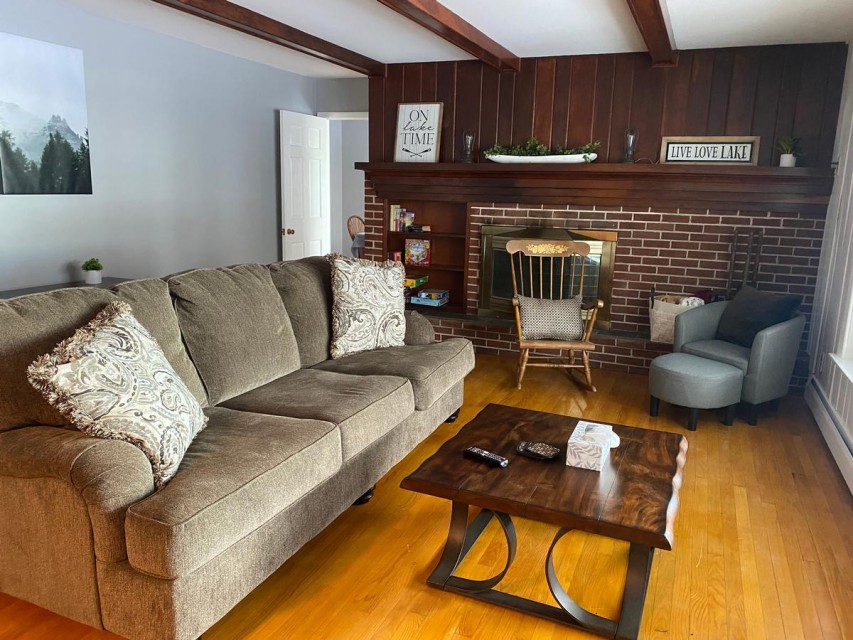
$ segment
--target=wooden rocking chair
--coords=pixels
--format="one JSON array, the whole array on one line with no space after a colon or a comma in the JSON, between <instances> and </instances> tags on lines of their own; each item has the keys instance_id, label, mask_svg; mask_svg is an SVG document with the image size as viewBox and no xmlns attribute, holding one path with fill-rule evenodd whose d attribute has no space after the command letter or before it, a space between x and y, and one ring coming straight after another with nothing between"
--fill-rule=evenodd
<instances>
[{"instance_id":1,"label":"wooden rocking chair","mask_svg":"<svg viewBox=\"0 0 853 640\"><path fill-rule=\"evenodd\" d=\"M519 390L527 366L584 370L586 386L590 391L595 392L589 362L589 353L596 348L590 339L598 311L604 306L602 299L583 303L581 308L586 314L581 338L577 340L525 339L521 319L518 296L554 300L568 299L583 293L584 270L590 248L587 244L580 242L557 240L530 239L509 241L505 247L510 256L514 292L513 304L519 341L519 355L517 385ZM529 352L536 349L559 350L568 350L568 362L555 362L553 357ZM581 363L574 362L578 351L581 357ZM574 381L578 380L567 371Z\"/></svg>"}]
</instances>

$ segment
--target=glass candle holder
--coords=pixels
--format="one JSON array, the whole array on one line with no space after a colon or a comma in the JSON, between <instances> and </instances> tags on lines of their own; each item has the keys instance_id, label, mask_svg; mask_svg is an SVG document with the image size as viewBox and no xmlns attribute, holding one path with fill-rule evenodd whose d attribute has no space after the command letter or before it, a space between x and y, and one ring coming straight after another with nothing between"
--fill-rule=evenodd
<instances>
[{"instance_id":1,"label":"glass candle holder","mask_svg":"<svg viewBox=\"0 0 853 640\"><path fill-rule=\"evenodd\" d=\"M475 137L475 132L472 130L465 130L462 135L463 139L463 152L461 161L464 163L473 163L473 149Z\"/></svg>"},{"instance_id":2,"label":"glass candle holder","mask_svg":"<svg viewBox=\"0 0 853 640\"><path fill-rule=\"evenodd\" d=\"M623 162L628 163L635 163L634 155L636 147L637 137L637 132L634 128L630 128L625 131L625 154Z\"/></svg>"}]
</instances>

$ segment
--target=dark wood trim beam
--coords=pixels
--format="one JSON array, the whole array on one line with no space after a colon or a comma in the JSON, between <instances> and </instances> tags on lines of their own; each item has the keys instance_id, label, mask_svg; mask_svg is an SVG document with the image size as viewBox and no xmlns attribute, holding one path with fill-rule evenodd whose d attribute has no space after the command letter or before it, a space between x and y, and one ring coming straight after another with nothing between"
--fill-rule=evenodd
<instances>
[{"instance_id":1,"label":"dark wood trim beam","mask_svg":"<svg viewBox=\"0 0 853 640\"><path fill-rule=\"evenodd\" d=\"M669 37L660 3L660 0L627 0L628 5L646 45L654 66L676 66L678 59L678 53L673 47Z\"/></svg>"},{"instance_id":2,"label":"dark wood trim beam","mask_svg":"<svg viewBox=\"0 0 853 640\"><path fill-rule=\"evenodd\" d=\"M502 71L519 71L521 62L518 57L459 16L435 0L378 0L383 4L471 54L483 62Z\"/></svg>"},{"instance_id":3,"label":"dark wood trim beam","mask_svg":"<svg viewBox=\"0 0 853 640\"><path fill-rule=\"evenodd\" d=\"M383 76L385 72L385 64L297 29L256 12L225 0L153 0L153 1L230 28L369 76Z\"/></svg>"}]
</instances>

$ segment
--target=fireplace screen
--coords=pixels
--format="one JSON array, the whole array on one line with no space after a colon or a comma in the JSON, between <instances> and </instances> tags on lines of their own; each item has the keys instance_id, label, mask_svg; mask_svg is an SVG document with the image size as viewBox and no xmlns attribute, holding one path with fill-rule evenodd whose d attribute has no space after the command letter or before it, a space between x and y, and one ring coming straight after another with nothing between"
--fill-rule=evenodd
<instances>
[{"instance_id":1,"label":"fireplace screen","mask_svg":"<svg viewBox=\"0 0 853 640\"><path fill-rule=\"evenodd\" d=\"M617 236L616 232L606 231L523 227L500 225L487 225L480 228L482 238L478 314L501 317L512 317L512 278L509 255L506 251L507 242L514 239L552 239L580 241L590 245L590 254L584 258L576 258L585 260L583 296L584 301L599 299L604 300L604 308L598 314L597 324L599 328L609 328L612 268ZM568 297L572 283L565 281L563 297ZM574 290L577 290L580 268L575 268ZM538 274L534 274L533 288L539 288ZM555 290L554 297L560 297Z\"/></svg>"}]
</instances>

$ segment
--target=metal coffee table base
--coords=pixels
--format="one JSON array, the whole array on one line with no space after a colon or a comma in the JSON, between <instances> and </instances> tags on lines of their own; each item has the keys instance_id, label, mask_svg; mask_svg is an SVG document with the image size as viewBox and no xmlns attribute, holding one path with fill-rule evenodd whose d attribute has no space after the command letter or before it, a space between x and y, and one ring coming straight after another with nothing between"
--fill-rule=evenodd
<instances>
[{"instance_id":1,"label":"metal coffee table base","mask_svg":"<svg viewBox=\"0 0 853 640\"><path fill-rule=\"evenodd\" d=\"M652 547L631 543L629 555L626 581L620 617L616 620L600 617L580 607L567 593L557 578L553 563L553 551L558 541L572 529L564 528L557 533L548 551L545 564L546 578L551 592L559 607L502 592L493 588L505 577L515 557L517 540L514 525L508 514L483 509L468 526L469 504L453 501L450 527L447 541L439 562L427 581L431 586L516 610L618 640L635 640L638 636L650 571L654 554ZM507 543L507 561L503 570L491 578L483 580L474 580L453 576L454 572L478 539L492 518L496 518L503 530Z\"/></svg>"}]
</instances>

